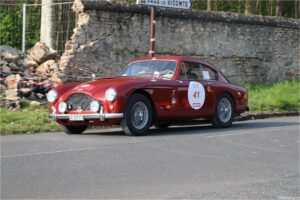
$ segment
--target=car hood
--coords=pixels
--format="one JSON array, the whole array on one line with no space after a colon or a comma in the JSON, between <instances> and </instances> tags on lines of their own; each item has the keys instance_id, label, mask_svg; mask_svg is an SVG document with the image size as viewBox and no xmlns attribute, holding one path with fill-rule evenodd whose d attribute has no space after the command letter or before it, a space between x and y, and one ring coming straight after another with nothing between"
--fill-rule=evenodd
<instances>
[{"instance_id":1,"label":"car hood","mask_svg":"<svg viewBox=\"0 0 300 200\"><path fill-rule=\"evenodd\" d=\"M66 95L69 95L73 93L86 93L93 96L96 95L102 94L103 95L108 88L113 88L117 90L118 91L135 88L135 87L139 87L142 83L143 86L150 84L153 81L151 77L127 77L117 76L119 77L114 77L104 78L97 80L89 82L82 83L73 88L67 92L68 94Z\"/></svg>"}]
</instances>

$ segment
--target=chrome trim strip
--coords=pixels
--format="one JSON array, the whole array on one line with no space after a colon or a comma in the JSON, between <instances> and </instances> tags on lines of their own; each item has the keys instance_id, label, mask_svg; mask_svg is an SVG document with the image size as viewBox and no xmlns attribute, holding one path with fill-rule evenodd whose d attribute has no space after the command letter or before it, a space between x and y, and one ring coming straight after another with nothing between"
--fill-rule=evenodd
<instances>
[{"instance_id":1,"label":"chrome trim strip","mask_svg":"<svg viewBox=\"0 0 300 200\"><path fill-rule=\"evenodd\" d=\"M106 119L117 119L125 117L123 113L101 113L99 114L82 114L84 119L101 119L99 120L104 121ZM69 119L70 114L59 114L52 113L49 115L53 120L62 119Z\"/></svg>"}]
</instances>

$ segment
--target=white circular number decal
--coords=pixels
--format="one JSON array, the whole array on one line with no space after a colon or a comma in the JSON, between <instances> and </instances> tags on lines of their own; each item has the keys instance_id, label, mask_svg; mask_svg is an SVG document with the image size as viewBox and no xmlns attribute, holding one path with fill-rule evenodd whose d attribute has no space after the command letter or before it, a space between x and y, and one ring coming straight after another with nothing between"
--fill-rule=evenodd
<instances>
[{"instance_id":1,"label":"white circular number decal","mask_svg":"<svg viewBox=\"0 0 300 200\"><path fill-rule=\"evenodd\" d=\"M202 84L198 82L191 81L189 84L188 93L188 100L190 105L193 109L198 110L203 106L205 99L205 90Z\"/></svg>"}]
</instances>

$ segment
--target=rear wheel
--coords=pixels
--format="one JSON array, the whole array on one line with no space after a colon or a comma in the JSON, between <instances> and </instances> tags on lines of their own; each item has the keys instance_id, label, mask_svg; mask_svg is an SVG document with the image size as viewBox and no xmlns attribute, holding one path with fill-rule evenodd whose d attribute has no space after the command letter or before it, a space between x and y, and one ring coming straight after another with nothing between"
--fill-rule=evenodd
<instances>
[{"instance_id":1,"label":"rear wheel","mask_svg":"<svg viewBox=\"0 0 300 200\"><path fill-rule=\"evenodd\" d=\"M218 98L216 108L215 113L212 119L212 123L214 127L220 127L224 128L229 127L232 125L233 118L235 113L234 107L234 103L232 97L228 94L224 93Z\"/></svg>"},{"instance_id":2,"label":"rear wheel","mask_svg":"<svg viewBox=\"0 0 300 200\"><path fill-rule=\"evenodd\" d=\"M87 128L87 125L78 126L74 126L60 125L61 128L65 133L70 134L80 134L84 132Z\"/></svg>"},{"instance_id":3,"label":"rear wheel","mask_svg":"<svg viewBox=\"0 0 300 200\"><path fill-rule=\"evenodd\" d=\"M148 130L152 123L152 118L153 116L152 111L152 107L149 99L143 95L141 94L134 94L128 101L124 115L124 117L121 122L121 126L125 134L131 136L139 136L145 134L147 130Z\"/></svg>"}]
</instances>

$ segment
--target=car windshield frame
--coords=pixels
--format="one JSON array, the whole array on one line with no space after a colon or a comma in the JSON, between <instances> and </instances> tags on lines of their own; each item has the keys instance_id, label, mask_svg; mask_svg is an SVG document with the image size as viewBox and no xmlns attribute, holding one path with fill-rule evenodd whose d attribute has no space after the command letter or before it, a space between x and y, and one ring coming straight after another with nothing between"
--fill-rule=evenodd
<instances>
[{"instance_id":1,"label":"car windshield frame","mask_svg":"<svg viewBox=\"0 0 300 200\"><path fill-rule=\"evenodd\" d=\"M124 69L121 74L121 76L128 76L147 77L152 77L166 79L172 79L175 77L178 67L178 62L175 60L170 60L158 59L156 60L141 60L132 62L127 65ZM141 70L145 69L150 71L139 71L139 73L125 73L128 71L129 67L137 67L133 65L139 64L137 63L147 63L147 65L141 66L143 65L137 66ZM169 63L166 65L161 65L153 64L156 62L164 62ZM171 66L170 67L170 63L174 63L176 65Z\"/></svg>"}]
</instances>

